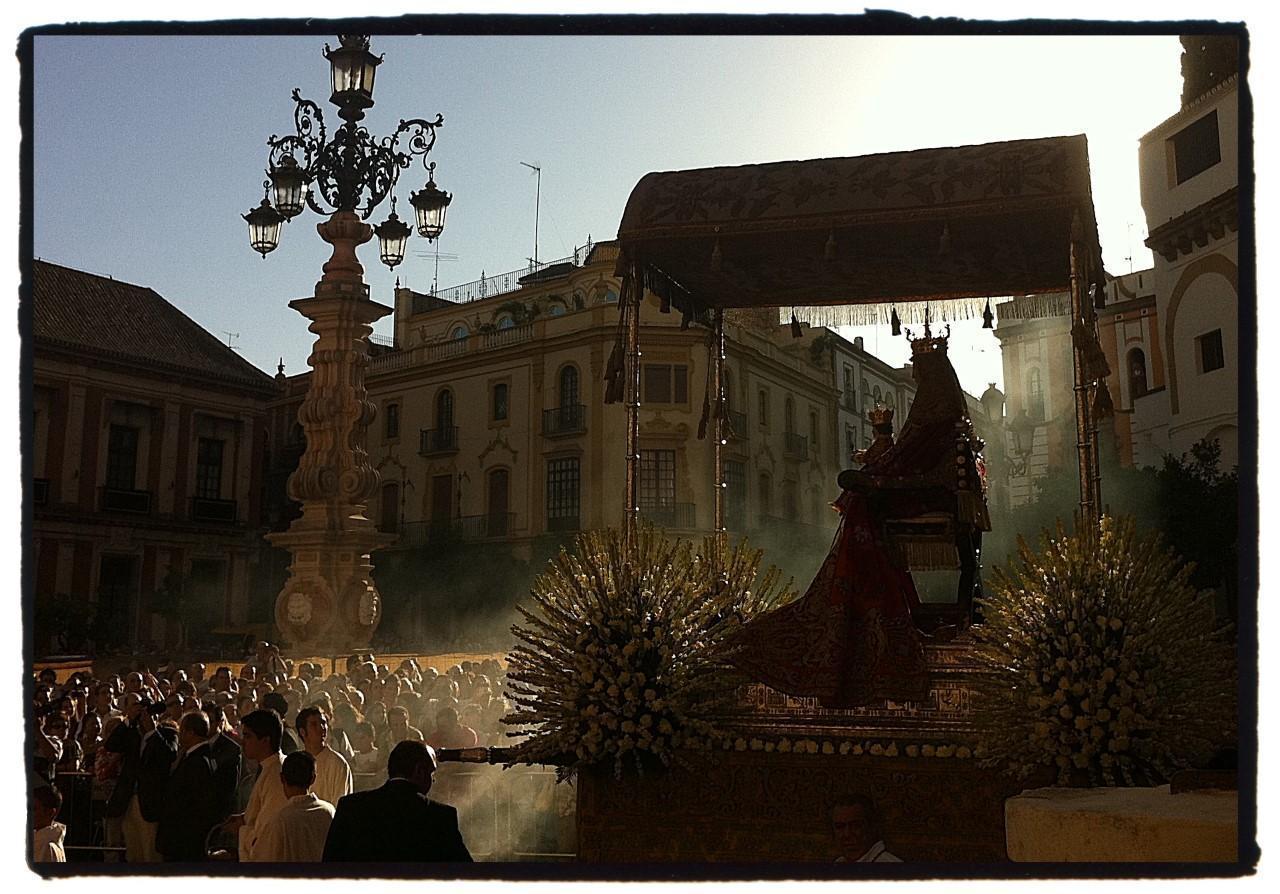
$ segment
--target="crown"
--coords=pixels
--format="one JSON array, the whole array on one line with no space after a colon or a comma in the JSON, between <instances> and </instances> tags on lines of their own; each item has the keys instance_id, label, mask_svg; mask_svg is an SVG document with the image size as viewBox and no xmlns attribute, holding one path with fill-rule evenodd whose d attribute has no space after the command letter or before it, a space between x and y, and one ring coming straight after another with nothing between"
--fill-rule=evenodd
<instances>
[{"instance_id":1,"label":"crown","mask_svg":"<svg viewBox=\"0 0 1280 894\"><path fill-rule=\"evenodd\" d=\"M894 408L886 406L882 404L877 404L868 411L868 418L873 426L891 424L894 416Z\"/></svg>"},{"instance_id":2,"label":"crown","mask_svg":"<svg viewBox=\"0 0 1280 894\"><path fill-rule=\"evenodd\" d=\"M950 332L950 325L946 326L945 334L938 337L933 337L930 328L928 311L926 310L923 338L915 338L910 329L905 329L906 337L911 341L913 357L938 351L946 351Z\"/></svg>"}]
</instances>

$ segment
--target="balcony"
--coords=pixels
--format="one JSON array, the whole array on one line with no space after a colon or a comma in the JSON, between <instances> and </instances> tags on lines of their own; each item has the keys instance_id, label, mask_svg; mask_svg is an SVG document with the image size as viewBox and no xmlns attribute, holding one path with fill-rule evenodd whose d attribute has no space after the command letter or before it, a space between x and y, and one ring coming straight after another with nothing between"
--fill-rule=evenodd
<instances>
[{"instance_id":1,"label":"balcony","mask_svg":"<svg viewBox=\"0 0 1280 894\"><path fill-rule=\"evenodd\" d=\"M747 440L749 433L747 414L730 410L727 413L726 435L728 439L735 440Z\"/></svg>"},{"instance_id":2,"label":"balcony","mask_svg":"<svg viewBox=\"0 0 1280 894\"><path fill-rule=\"evenodd\" d=\"M151 491L114 488L105 486L100 488L100 505L101 511L146 515L151 513Z\"/></svg>"},{"instance_id":3,"label":"balcony","mask_svg":"<svg viewBox=\"0 0 1280 894\"><path fill-rule=\"evenodd\" d=\"M37 478L33 480L32 492L32 499L33 505L40 506L46 505L48 501L49 479Z\"/></svg>"},{"instance_id":4,"label":"balcony","mask_svg":"<svg viewBox=\"0 0 1280 894\"><path fill-rule=\"evenodd\" d=\"M576 404L543 411L543 425L542 430L543 436L551 438L583 433L585 429L585 406L580 404Z\"/></svg>"},{"instance_id":5,"label":"balcony","mask_svg":"<svg viewBox=\"0 0 1280 894\"><path fill-rule=\"evenodd\" d=\"M784 432L784 455L789 458L796 459L807 460L809 455L808 444L808 438L797 434L793 432Z\"/></svg>"},{"instance_id":6,"label":"balcony","mask_svg":"<svg viewBox=\"0 0 1280 894\"><path fill-rule=\"evenodd\" d=\"M579 514L570 516L548 517L546 524L546 530L549 532L575 532L581 530L581 523Z\"/></svg>"},{"instance_id":7,"label":"balcony","mask_svg":"<svg viewBox=\"0 0 1280 894\"><path fill-rule=\"evenodd\" d=\"M458 452L458 426L434 429L420 430L420 445L419 454L423 457Z\"/></svg>"},{"instance_id":8,"label":"balcony","mask_svg":"<svg viewBox=\"0 0 1280 894\"><path fill-rule=\"evenodd\" d=\"M405 523L392 533L398 534L399 538L394 547L417 547L451 541L466 540L473 541L506 538L514 529L515 513L497 513L448 519Z\"/></svg>"},{"instance_id":9,"label":"balcony","mask_svg":"<svg viewBox=\"0 0 1280 894\"><path fill-rule=\"evenodd\" d=\"M193 497L191 501L190 516L192 520L225 524L234 524L237 519L237 501L197 497Z\"/></svg>"},{"instance_id":10,"label":"balcony","mask_svg":"<svg viewBox=\"0 0 1280 894\"><path fill-rule=\"evenodd\" d=\"M696 523L696 515L695 504L689 503L672 503L653 507L641 507L640 516L657 526L666 528L693 529Z\"/></svg>"}]
</instances>

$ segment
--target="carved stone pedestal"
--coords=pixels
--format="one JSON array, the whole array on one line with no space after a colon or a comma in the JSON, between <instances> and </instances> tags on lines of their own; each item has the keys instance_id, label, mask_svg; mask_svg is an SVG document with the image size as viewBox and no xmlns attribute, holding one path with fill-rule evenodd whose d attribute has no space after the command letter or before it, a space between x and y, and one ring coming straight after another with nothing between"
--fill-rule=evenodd
<instances>
[{"instance_id":1,"label":"carved stone pedestal","mask_svg":"<svg viewBox=\"0 0 1280 894\"><path fill-rule=\"evenodd\" d=\"M392 308L370 301L355 248L372 238L372 229L351 212L337 212L316 228L334 250L313 297L293 301L289 305L311 321L310 329L317 337L309 362L313 370L308 393L297 416L306 436L306 448L287 484L288 497L302 503L302 514L287 531L268 535L270 542L291 552L290 575L275 604L275 620L289 648L314 654L342 654L367 646L380 619L380 599L371 577L371 552L394 541L396 537L379 532L365 514L368 499L377 491L379 476L365 450L367 428L377 414L364 386L372 322L392 312Z\"/></svg>"}]
</instances>

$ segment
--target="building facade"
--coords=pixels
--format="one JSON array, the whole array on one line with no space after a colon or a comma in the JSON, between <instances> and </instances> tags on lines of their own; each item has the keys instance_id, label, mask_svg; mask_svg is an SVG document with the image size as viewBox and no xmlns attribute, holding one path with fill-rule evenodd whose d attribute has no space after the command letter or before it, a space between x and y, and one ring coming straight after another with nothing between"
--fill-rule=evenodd
<instances>
[{"instance_id":1,"label":"building facade","mask_svg":"<svg viewBox=\"0 0 1280 894\"><path fill-rule=\"evenodd\" d=\"M32 275L34 361L32 403L34 415L30 490L34 524L26 540L35 572L36 609L61 595L84 620L97 647L175 645L184 633L159 592L180 589L184 616L205 630L241 625L247 620L250 584L260 545L265 403L276 391L270 379L152 290L37 260Z\"/></svg>"},{"instance_id":2,"label":"building facade","mask_svg":"<svg viewBox=\"0 0 1280 894\"><path fill-rule=\"evenodd\" d=\"M1139 148L1141 192L1149 234L1146 244L1153 250L1156 305L1166 378L1165 389L1140 400L1137 411L1155 427L1167 412L1168 451L1179 456L1201 439L1217 440L1222 450L1222 467L1227 470L1238 462L1239 326L1239 125L1235 38L1185 37L1183 107L1142 137Z\"/></svg>"}]
</instances>

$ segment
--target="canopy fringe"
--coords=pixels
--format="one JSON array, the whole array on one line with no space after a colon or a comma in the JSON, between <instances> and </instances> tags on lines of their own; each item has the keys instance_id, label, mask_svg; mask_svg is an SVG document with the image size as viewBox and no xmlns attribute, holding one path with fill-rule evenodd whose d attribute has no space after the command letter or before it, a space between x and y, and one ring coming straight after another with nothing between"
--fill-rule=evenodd
<instances>
[{"instance_id":1,"label":"canopy fringe","mask_svg":"<svg viewBox=\"0 0 1280 894\"><path fill-rule=\"evenodd\" d=\"M901 325L923 325L927 309L930 323L934 323L983 318L989 302L995 320L1024 320L1068 315L1070 310L1069 296L1063 292L1004 299L972 298L886 303L786 307L778 309L778 321L782 324L790 323L792 314L800 321L809 325L834 328L844 326L892 325L895 314Z\"/></svg>"}]
</instances>

